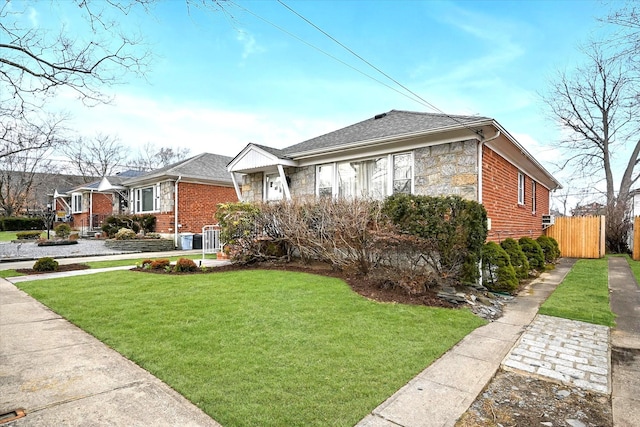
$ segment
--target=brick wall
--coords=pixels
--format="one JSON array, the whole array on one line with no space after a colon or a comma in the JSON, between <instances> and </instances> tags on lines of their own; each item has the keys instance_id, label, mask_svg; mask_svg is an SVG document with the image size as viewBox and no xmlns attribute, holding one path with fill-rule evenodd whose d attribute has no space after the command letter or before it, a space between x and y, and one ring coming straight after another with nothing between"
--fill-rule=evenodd
<instances>
[{"instance_id":1,"label":"brick wall","mask_svg":"<svg viewBox=\"0 0 640 427\"><path fill-rule=\"evenodd\" d=\"M201 233L203 225L209 225L218 222L213 218L216 211L217 204L227 202L238 202L234 187L226 187L184 182L179 182L178 213L179 214L178 223L183 225L178 232L186 232ZM173 225L173 219L170 224ZM158 230L158 232L165 232Z\"/></svg>"},{"instance_id":2,"label":"brick wall","mask_svg":"<svg viewBox=\"0 0 640 427\"><path fill-rule=\"evenodd\" d=\"M523 236L528 236L536 238L542 234L542 216L549 213L549 190L536 182L536 208L533 212L532 179L525 174L525 185L524 204L518 204L518 168L513 165L489 148L484 145L483 150L483 164L482 199L488 215L491 220L491 229L486 240L499 242L509 237L517 239Z\"/></svg>"}]
</instances>

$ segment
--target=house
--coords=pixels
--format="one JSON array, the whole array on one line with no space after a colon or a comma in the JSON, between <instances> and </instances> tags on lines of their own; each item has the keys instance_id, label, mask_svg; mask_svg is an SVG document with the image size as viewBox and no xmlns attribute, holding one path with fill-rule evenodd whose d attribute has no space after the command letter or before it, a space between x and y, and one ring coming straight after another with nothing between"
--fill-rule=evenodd
<instances>
[{"instance_id":1,"label":"house","mask_svg":"<svg viewBox=\"0 0 640 427\"><path fill-rule=\"evenodd\" d=\"M56 189L53 196L56 215L56 220L66 222L74 229L80 230L83 235L99 230L105 218L109 216L127 213L128 198L126 188L121 185L124 180L139 176L145 172L129 170L115 175L65 189Z\"/></svg>"},{"instance_id":2,"label":"house","mask_svg":"<svg viewBox=\"0 0 640 427\"><path fill-rule=\"evenodd\" d=\"M550 192L561 187L558 181L505 129L494 119L486 117L437 114L392 110L352 125L283 149L277 149L255 144L248 144L228 165L238 199L245 201L269 201L308 196L323 197L368 197L378 199L396 193L406 193L435 196L455 195L482 203L487 210L489 221L489 240L500 241L508 237L539 236L543 233L542 216L550 213Z\"/></svg>"},{"instance_id":3,"label":"house","mask_svg":"<svg viewBox=\"0 0 640 427\"><path fill-rule=\"evenodd\" d=\"M590 216L597 216L606 214L606 206L597 202L593 202L588 204L582 205L578 205L571 210L571 216L577 217Z\"/></svg>"},{"instance_id":4,"label":"house","mask_svg":"<svg viewBox=\"0 0 640 427\"><path fill-rule=\"evenodd\" d=\"M104 185L99 189L104 192L111 189L128 192L128 213L137 214L153 214L156 218L156 231L165 237L173 237L177 247L180 233L201 233L203 226L215 223L214 216L218 203L238 201L226 165L233 159L229 157L207 153L203 153L162 168L125 180L118 185Z\"/></svg>"}]
</instances>

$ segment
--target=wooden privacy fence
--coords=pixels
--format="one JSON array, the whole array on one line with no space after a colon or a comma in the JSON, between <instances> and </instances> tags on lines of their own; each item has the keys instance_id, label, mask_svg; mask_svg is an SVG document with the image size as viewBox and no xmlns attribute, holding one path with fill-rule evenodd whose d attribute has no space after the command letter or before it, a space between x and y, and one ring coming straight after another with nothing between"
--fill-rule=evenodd
<instances>
[{"instance_id":1,"label":"wooden privacy fence","mask_svg":"<svg viewBox=\"0 0 640 427\"><path fill-rule=\"evenodd\" d=\"M605 254L605 216L589 216L587 217L556 217L554 224L545 230L546 235L553 238L558 241L562 257L577 258L602 258Z\"/></svg>"},{"instance_id":2,"label":"wooden privacy fence","mask_svg":"<svg viewBox=\"0 0 640 427\"><path fill-rule=\"evenodd\" d=\"M640 261L640 216L634 217L633 232L633 243L632 252L633 250L632 256L635 261Z\"/></svg>"}]
</instances>

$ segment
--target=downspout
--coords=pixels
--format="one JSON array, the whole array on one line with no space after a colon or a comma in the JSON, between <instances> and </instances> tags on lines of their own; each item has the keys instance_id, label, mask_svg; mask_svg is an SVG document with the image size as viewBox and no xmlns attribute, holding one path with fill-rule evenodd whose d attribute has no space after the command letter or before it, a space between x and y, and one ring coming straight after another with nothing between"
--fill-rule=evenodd
<instances>
[{"instance_id":1,"label":"downspout","mask_svg":"<svg viewBox=\"0 0 640 427\"><path fill-rule=\"evenodd\" d=\"M175 180L174 187L174 247L178 248L178 191L178 184L182 177L180 175L176 181Z\"/></svg>"},{"instance_id":2,"label":"downspout","mask_svg":"<svg viewBox=\"0 0 640 427\"><path fill-rule=\"evenodd\" d=\"M477 198L477 203L482 204L483 200L482 196L483 176L482 170L483 168L483 147L486 143L496 139L502 134L498 129L493 137L479 141L478 146L478 151L477 155L478 163L478 180L477 187L478 191ZM480 261L477 266L479 271L479 284L483 284L483 279L482 262Z\"/></svg>"},{"instance_id":3,"label":"downspout","mask_svg":"<svg viewBox=\"0 0 640 427\"><path fill-rule=\"evenodd\" d=\"M478 184L477 186L478 190L477 199L478 203L482 204L482 194L483 174L482 170L483 162L483 147L486 143L496 139L501 135L501 131L497 130L495 135L488 139L484 139L478 142L478 151L477 155L478 163Z\"/></svg>"}]
</instances>

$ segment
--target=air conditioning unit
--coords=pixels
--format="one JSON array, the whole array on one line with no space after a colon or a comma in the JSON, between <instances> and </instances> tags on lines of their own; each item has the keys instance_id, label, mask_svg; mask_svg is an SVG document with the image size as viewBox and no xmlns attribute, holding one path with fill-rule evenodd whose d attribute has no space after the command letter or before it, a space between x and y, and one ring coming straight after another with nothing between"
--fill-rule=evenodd
<instances>
[{"instance_id":1,"label":"air conditioning unit","mask_svg":"<svg viewBox=\"0 0 640 427\"><path fill-rule=\"evenodd\" d=\"M542 223L543 227L548 227L555 224L555 217L552 215L542 215Z\"/></svg>"}]
</instances>

